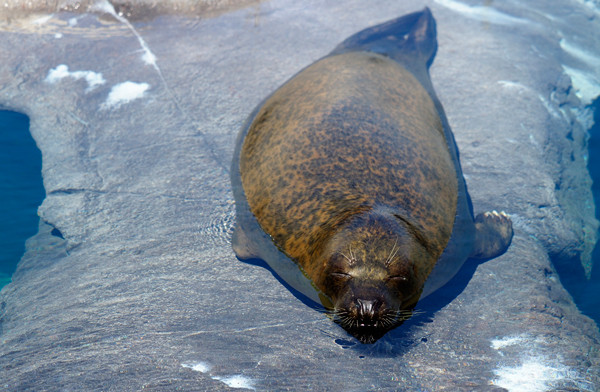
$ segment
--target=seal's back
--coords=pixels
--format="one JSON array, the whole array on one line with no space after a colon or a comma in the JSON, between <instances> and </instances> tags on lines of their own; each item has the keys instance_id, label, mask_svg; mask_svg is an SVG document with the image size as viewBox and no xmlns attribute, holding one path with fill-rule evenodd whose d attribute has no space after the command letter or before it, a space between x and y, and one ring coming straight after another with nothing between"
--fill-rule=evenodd
<instances>
[{"instance_id":1,"label":"seal's back","mask_svg":"<svg viewBox=\"0 0 600 392\"><path fill-rule=\"evenodd\" d=\"M436 52L435 24L428 9L361 32L345 41L328 56L306 68L281 87L266 100L253 118L241 147L239 166L243 188L250 208L262 228L285 254L302 266L309 277L319 270L317 263L326 243L340 225L358 214L374 209L391 211L417 230L426 239L434 261L425 271L427 275L449 241L456 213L458 186L456 168L445 135L443 123L433 99L417 75L422 74L428 81L427 66Z\"/></svg>"}]
</instances>

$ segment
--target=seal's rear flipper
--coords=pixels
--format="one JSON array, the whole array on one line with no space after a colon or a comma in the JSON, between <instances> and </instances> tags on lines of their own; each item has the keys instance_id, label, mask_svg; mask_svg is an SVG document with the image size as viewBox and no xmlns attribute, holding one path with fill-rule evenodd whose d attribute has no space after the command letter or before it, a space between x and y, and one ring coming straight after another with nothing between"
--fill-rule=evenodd
<instances>
[{"instance_id":1,"label":"seal's rear flipper","mask_svg":"<svg viewBox=\"0 0 600 392\"><path fill-rule=\"evenodd\" d=\"M474 258L483 259L493 258L505 252L511 242L513 234L512 223L508 215L503 212L492 211L483 213L478 215L475 220L476 235L473 249L470 257Z\"/></svg>"},{"instance_id":2,"label":"seal's rear flipper","mask_svg":"<svg viewBox=\"0 0 600 392\"><path fill-rule=\"evenodd\" d=\"M424 10L403 16L385 23L366 29L350 37L337 46L331 54L340 54L353 51L367 51L377 53L391 58L402 64L413 61L417 58L426 63L427 67L431 64L437 50L436 28L435 21L428 7Z\"/></svg>"}]
</instances>

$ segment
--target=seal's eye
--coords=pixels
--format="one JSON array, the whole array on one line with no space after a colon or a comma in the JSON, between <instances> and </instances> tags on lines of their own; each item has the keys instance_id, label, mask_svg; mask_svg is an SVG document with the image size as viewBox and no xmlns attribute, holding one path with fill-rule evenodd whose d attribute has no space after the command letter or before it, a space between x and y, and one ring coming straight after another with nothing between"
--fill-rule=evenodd
<instances>
[{"instance_id":1,"label":"seal's eye","mask_svg":"<svg viewBox=\"0 0 600 392\"><path fill-rule=\"evenodd\" d=\"M344 281L348 280L352 278L350 274L339 272L334 272L330 274L331 277L337 280L341 280Z\"/></svg>"},{"instance_id":2,"label":"seal's eye","mask_svg":"<svg viewBox=\"0 0 600 392\"><path fill-rule=\"evenodd\" d=\"M391 276L387 279L390 281L396 283L403 283L408 281L408 277L401 275L394 275L396 276Z\"/></svg>"},{"instance_id":3,"label":"seal's eye","mask_svg":"<svg viewBox=\"0 0 600 392\"><path fill-rule=\"evenodd\" d=\"M414 289L414 281L409 277L405 275L393 275L386 280L387 286L390 289L398 292L403 297L410 296L410 294Z\"/></svg>"}]
</instances>

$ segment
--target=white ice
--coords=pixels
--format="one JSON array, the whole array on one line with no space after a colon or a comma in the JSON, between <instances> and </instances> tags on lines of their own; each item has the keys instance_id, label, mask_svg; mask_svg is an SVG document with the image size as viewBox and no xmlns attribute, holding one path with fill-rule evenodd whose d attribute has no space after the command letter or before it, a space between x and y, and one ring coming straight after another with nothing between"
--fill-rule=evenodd
<instances>
[{"instance_id":1,"label":"white ice","mask_svg":"<svg viewBox=\"0 0 600 392\"><path fill-rule=\"evenodd\" d=\"M146 83L139 83L128 81L113 86L103 106L106 109L115 109L121 106L121 105L143 97L150 86Z\"/></svg>"},{"instance_id":2,"label":"white ice","mask_svg":"<svg viewBox=\"0 0 600 392\"><path fill-rule=\"evenodd\" d=\"M205 373L209 371L211 367L208 363L202 362L195 362L191 363L182 363L181 366L183 367L192 369L192 370L200 372Z\"/></svg>"},{"instance_id":3,"label":"white ice","mask_svg":"<svg viewBox=\"0 0 600 392\"><path fill-rule=\"evenodd\" d=\"M214 379L222 382L232 388L242 388L255 390L254 381L251 379L242 375L233 375L235 376L222 377L224 378L218 377L211 377Z\"/></svg>"},{"instance_id":4,"label":"white ice","mask_svg":"<svg viewBox=\"0 0 600 392\"><path fill-rule=\"evenodd\" d=\"M572 81L576 94L585 105L588 105L600 95L600 77L597 76L600 71L600 56L576 45L563 38L559 43L562 49L571 56L584 64L583 68L587 68L591 70L585 70L564 65L562 66L564 71L568 74Z\"/></svg>"},{"instance_id":5,"label":"white ice","mask_svg":"<svg viewBox=\"0 0 600 392\"><path fill-rule=\"evenodd\" d=\"M156 62L156 57L151 51L145 41L129 21L125 18L117 13L112 4L106 0L102 0L95 3L92 8L93 11L98 11L110 14L116 19L127 26L137 38L140 45L144 53L142 56L142 60L147 64L153 66L156 70L160 72L160 71Z\"/></svg>"},{"instance_id":6,"label":"white ice","mask_svg":"<svg viewBox=\"0 0 600 392\"><path fill-rule=\"evenodd\" d=\"M577 97L581 100L584 105L588 105L600 95L600 80L595 74L564 65L561 65L564 71L571 79Z\"/></svg>"},{"instance_id":7,"label":"white ice","mask_svg":"<svg viewBox=\"0 0 600 392\"><path fill-rule=\"evenodd\" d=\"M106 82L101 74L93 71L78 71L70 72L68 66L64 64L60 64L55 68L49 70L48 74L45 80L46 82L51 84L56 83L61 80L65 78L81 79L85 79L88 85L86 92L92 91L92 90Z\"/></svg>"},{"instance_id":8,"label":"white ice","mask_svg":"<svg viewBox=\"0 0 600 392\"><path fill-rule=\"evenodd\" d=\"M46 15L38 18L33 21L33 24L37 24L39 25L47 23L50 19L52 19L54 15L52 14L48 15Z\"/></svg>"},{"instance_id":9,"label":"white ice","mask_svg":"<svg viewBox=\"0 0 600 392\"><path fill-rule=\"evenodd\" d=\"M239 388L250 389L255 390L255 381L245 376L241 375L235 375L231 376L211 376L212 379L222 382L228 386L232 388ZM203 373L209 372L211 368L211 365L207 363L198 361L200 362L196 362L182 363L181 366L187 368Z\"/></svg>"},{"instance_id":10,"label":"white ice","mask_svg":"<svg viewBox=\"0 0 600 392\"><path fill-rule=\"evenodd\" d=\"M445 7L472 19L500 25L512 25L525 23L529 23L529 21L503 13L489 6L471 6L455 0L435 0L435 2Z\"/></svg>"},{"instance_id":11,"label":"white ice","mask_svg":"<svg viewBox=\"0 0 600 392\"><path fill-rule=\"evenodd\" d=\"M497 351L504 357L502 350L512 346L518 346L517 352L520 354L517 365L501 365L493 371L497 378L490 381L491 384L504 388L510 392L542 392L549 391L563 381L569 376L570 368L561 363L560 358L554 357L549 357L541 353L540 346L544 341L528 335L511 335L491 340L490 346Z\"/></svg>"},{"instance_id":12,"label":"white ice","mask_svg":"<svg viewBox=\"0 0 600 392\"><path fill-rule=\"evenodd\" d=\"M552 384L565 378L568 370L565 366L558 368L548 365L547 359L543 357L534 357L526 359L520 366L510 367L507 366L499 368L493 371L497 377L491 384L504 388L510 392L542 392L549 391L553 388Z\"/></svg>"},{"instance_id":13,"label":"white ice","mask_svg":"<svg viewBox=\"0 0 600 392\"><path fill-rule=\"evenodd\" d=\"M576 45L575 45L563 38L560 41L560 45L563 50L572 56L592 67L600 67L600 56Z\"/></svg>"},{"instance_id":14,"label":"white ice","mask_svg":"<svg viewBox=\"0 0 600 392\"><path fill-rule=\"evenodd\" d=\"M491 347L495 349L495 350L499 350L503 348L522 343L525 339L524 337L520 336L508 336L503 338L497 339L493 339L491 342Z\"/></svg>"}]
</instances>

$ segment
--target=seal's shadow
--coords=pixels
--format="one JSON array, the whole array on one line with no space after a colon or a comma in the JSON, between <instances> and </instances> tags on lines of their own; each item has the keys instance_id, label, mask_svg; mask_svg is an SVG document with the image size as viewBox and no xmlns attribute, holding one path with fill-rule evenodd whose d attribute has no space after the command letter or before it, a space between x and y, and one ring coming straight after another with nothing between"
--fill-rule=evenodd
<instances>
[{"instance_id":1,"label":"seal's shadow","mask_svg":"<svg viewBox=\"0 0 600 392\"><path fill-rule=\"evenodd\" d=\"M390 331L374 344L362 344L339 326L339 336L331 336L338 345L345 349L352 349L360 357L394 357L401 356L415 346L421 344L426 344L430 337L423 334L422 326L434 321L435 313L449 304L465 289L479 265L487 260L468 259L454 277L442 287L427 297L419 301L415 309L415 314L408 320L396 328ZM261 259L254 259L244 260L238 259L242 262L264 268L271 272L276 279L300 301L310 308L324 312L325 308L320 304L316 303L289 285L282 279Z\"/></svg>"},{"instance_id":2,"label":"seal's shadow","mask_svg":"<svg viewBox=\"0 0 600 392\"><path fill-rule=\"evenodd\" d=\"M291 286L276 273L266 262L261 259L254 258L248 259L243 260L238 258L239 261L252 265L261 267L271 272L271 273L286 289L292 293L292 295L307 306L314 309L321 311L325 311L325 309L322 305L315 302Z\"/></svg>"},{"instance_id":3,"label":"seal's shadow","mask_svg":"<svg viewBox=\"0 0 600 392\"><path fill-rule=\"evenodd\" d=\"M434 322L435 314L450 303L464 291L479 265L487 260L468 259L454 277L448 283L417 303L412 317L401 325L390 331L373 345L362 344L355 339L350 337L356 343L351 347L359 357L401 357L415 346L428 343L430 336L429 330L423 328L426 324Z\"/></svg>"}]
</instances>

